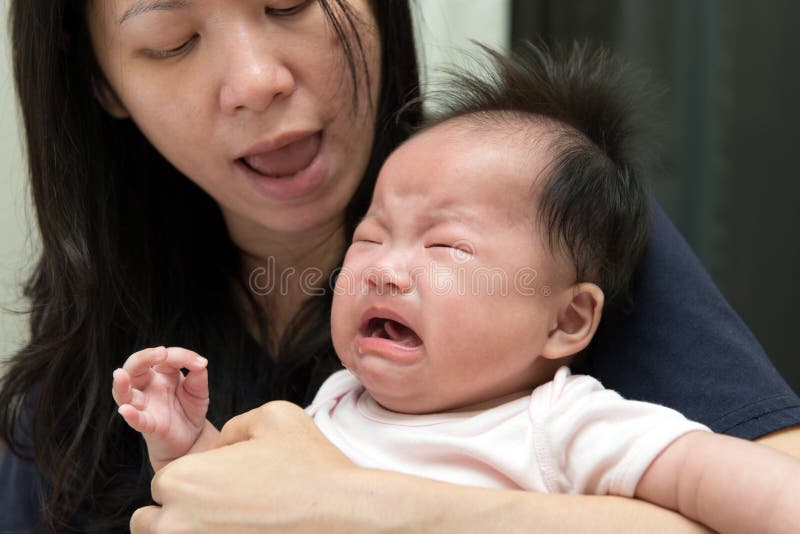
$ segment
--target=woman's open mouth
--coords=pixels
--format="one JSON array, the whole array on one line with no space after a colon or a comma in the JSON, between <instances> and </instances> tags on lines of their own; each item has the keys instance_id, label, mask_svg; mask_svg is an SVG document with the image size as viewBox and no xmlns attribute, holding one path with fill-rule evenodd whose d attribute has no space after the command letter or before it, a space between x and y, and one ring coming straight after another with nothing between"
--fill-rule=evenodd
<instances>
[{"instance_id":1,"label":"woman's open mouth","mask_svg":"<svg viewBox=\"0 0 800 534\"><path fill-rule=\"evenodd\" d=\"M320 155L323 144L323 132L318 131L275 149L245 155L236 160L237 165L243 170L262 195L277 200L293 200L307 195L324 181L325 171L322 167Z\"/></svg>"},{"instance_id":2,"label":"woman's open mouth","mask_svg":"<svg viewBox=\"0 0 800 534\"><path fill-rule=\"evenodd\" d=\"M239 160L251 170L266 177L275 178L291 178L308 168L318 153L321 143L321 132L317 132L274 150L243 157Z\"/></svg>"}]
</instances>

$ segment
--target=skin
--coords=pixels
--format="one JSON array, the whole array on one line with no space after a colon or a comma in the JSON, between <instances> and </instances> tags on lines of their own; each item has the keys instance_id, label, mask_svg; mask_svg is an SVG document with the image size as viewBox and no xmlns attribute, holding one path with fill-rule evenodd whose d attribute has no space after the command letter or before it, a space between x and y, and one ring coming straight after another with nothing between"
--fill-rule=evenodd
<instances>
[{"instance_id":1,"label":"skin","mask_svg":"<svg viewBox=\"0 0 800 534\"><path fill-rule=\"evenodd\" d=\"M188 10L142 14L124 23L130 27L139 16L148 19L141 32L159 26L151 35L122 32L118 19L134 0L108 0L90 3L89 19L96 55L109 84L96 80L97 97L114 117L133 119L164 156L220 203L232 238L245 253L251 267L272 256L280 266L333 265L345 239L341 231L342 210L363 172L373 133L369 112L346 113L351 107L340 91L341 57L326 54L339 46L322 28L312 6L302 33L269 17L270 32L256 30L263 5L251 11L243 0L196 0ZM322 437L302 410L278 401L233 418L222 430L220 449L181 458L157 473L152 483L153 496L159 505L142 508L130 519L133 532L202 531L276 532L309 531L375 532L385 530L485 532L499 527L505 532L528 531L531 524L551 532L649 530L684 532L704 531L678 515L638 501L603 497L552 496L457 487L390 473L357 469ZM294 128L312 129L329 128L327 149L329 193L303 202L276 202L258 197L233 168L234 156L254 143ZM155 59L142 52L153 47L165 50L178 46L194 32L199 32L202 45L177 58ZM764 438L766 443L800 457L800 429L794 428ZM265 303L276 318L291 318L299 305L298 295L291 293ZM372 73L379 72L377 42L366 35L367 62ZM176 42L156 42L170 32L186 30L186 35L172 36ZM370 21L362 0L351 0L351 4ZM295 83L286 83L288 71ZM290 123L300 117L307 123Z\"/></svg>"},{"instance_id":2,"label":"skin","mask_svg":"<svg viewBox=\"0 0 800 534\"><path fill-rule=\"evenodd\" d=\"M536 226L536 183L551 163L546 140L541 151L530 151L529 139L548 139L550 132L545 124L532 126L519 122L524 133L509 139L506 129L474 128L469 119L457 119L424 132L399 148L383 166L369 211L356 230L338 279L331 318L333 340L339 357L384 408L405 413L428 413L489 407L528 393L536 386L552 378L555 369L590 342L600 320L604 293L593 283L574 283L575 272L567 259L553 256L545 247ZM209 396L205 359L186 349L160 347L135 353L114 374L113 393L123 419L146 437L152 465L157 470L186 453L206 450L218 434L205 419ZM419 334L419 345L411 352L393 342L363 335L364 316L371 313L379 317L393 316ZM516 275L534 265L539 266L542 285L549 284L547 294L535 293L533 284L523 285ZM493 287L481 274L494 271L510 279L508 287ZM458 289L459 272L471 284ZM376 350L359 345L365 341L378 345ZM185 378L178 370L188 369Z\"/></svg>"},{"instance_id":3,"label":"skin","mask_svg":"<svg viewBox=\"0 0 800 534\"><path fill-rule=\"evenodd\" d=\"M551 378L556 367L588 344L599 322L604 294L594 283L575 284L575 270L566 258L555 257L545 248L536 224L538 184L551 162L548 125L517 125L523 133L508 136L508 125L475 127L468 119L453 120L426 131L397 149L382 167L370 209L357 228L338 280L332 315L332 338L339 358L383 407L402 413L427 413L469 408L473 404L491 402L510 395L522 395ZM364 316L394 316L420 336L420 346L413 350L397 350L395 345L363 336ZM541 139L540 150L530 150L529 139Z\"/></svg>"},{"instance_id":4,"label":"skin","mask_svg":"<svg viewBox=\"0 0 800 534\"><path fill-rule=\"evenodd\" d=\"M150 461L155 470L162 468L171 460L195 447L199 450L206 450L214 446L216 439L216 431L206 417L209 401L208 377L206 367L208 360L187 349L158 347L137 352L129 357L122 368L115 370L113 377L112 395L119 407L119 413L131 427L142 433L147 444ZM181 372L182 368L187 370L185 377Z\"/></svg>"},{"instance_id":5,"label":"skin","mask_svg":"<svg viewBox=\"0 0 800 534\"><path fill-rule=\"evenodd\" d=\"M182 8L152 10L122 19L135 0L106 0L89 4L88 20L95 52L107 82L96 81L98 97L112 116L132 119L154 146L175 166L219 203L232 240L243 251L247 272L273 258L278 272L293 266L299 272L306 267L333 268L344 245L343 213L365 170L372 145L375 113L364 97L356 110L339 40L329 27L317 1L194 0ZM237 158L261 143L280 143L287 135L321 136L321 144L310 175L319 184L302 195L287 200L267 195L245 171ZM277 331L295 314L304 296L297 286L290 287L287 294L265 299ZM350 2L360 19L369 72L379 72L379 48L365 0ZM372 83L373 101L377 100L378 83ZM296 12L275 11L297 8Z\"/></svg>"},{"instance_id":6,"label":"skin","mask_svg":"<svg viewBox=\"0 0 800 534\"><path fill-rule=\"evenodd\" d=\"M718 532L747 534L753 532L789 534L800 531L800 516L797 512L797 503L800 499L800 463L798 459L761 445L723 435L704 432L694 432L683 436L671 444L650 466L637 486L636 496L680 512L688 517L694 518Z\"/></svg>"}]
</instances>

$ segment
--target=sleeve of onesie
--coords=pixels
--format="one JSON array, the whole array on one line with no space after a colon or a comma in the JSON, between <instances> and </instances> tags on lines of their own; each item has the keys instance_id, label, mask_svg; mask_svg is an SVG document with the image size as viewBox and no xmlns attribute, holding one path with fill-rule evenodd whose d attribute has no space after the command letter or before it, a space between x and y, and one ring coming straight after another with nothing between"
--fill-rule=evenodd
<instances>
[{"instance_id":1,"label":"sleeve of onesie","mask_svg":"<svg viewBox=\"0 0 800 534\"><path fill-rule=\"evenodd\" d=\"M571 375L569 369L563 367L557 373L554 380L537 388L531 396L530 413L533 430L536 456L548 491L555 493L576 493L632 497L643 474L656 457L676 439L691 431L710 431L705 425L688 420L678 412L656 404L627 400L614 391L606 389L595 378L584 375Z\"/></svg>"},{"instance_id":2,"label":"sleeve of onesie","mask_svg":"<svg viewBox=\"0 0 800 534\"><path fill-rule=\"evenodd\" d=\"M347 369L336 372L323 382L314 398L312 402L305 410L310 416L314 417L323 406L329 408L333 407L339 399L350 391L361 386L357 380Z\"/></svg>"}]
</instances>

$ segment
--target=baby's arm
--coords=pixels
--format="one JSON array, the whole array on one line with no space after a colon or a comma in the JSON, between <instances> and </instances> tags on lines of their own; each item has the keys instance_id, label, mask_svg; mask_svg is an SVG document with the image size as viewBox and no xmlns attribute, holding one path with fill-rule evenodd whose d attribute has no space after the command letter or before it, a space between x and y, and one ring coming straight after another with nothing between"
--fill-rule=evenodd
<instances>
[{"instance_id":1,"label":"baby's arm","mask_svg":"<svg viewBox=\"0 0 800 534\"><path fill-rule=\"evenodd\" d=\"M726 436L704 432L692 432L678 439L659 455L648 469L636 488L636 497L677 511L719 532L741 532L800 533L800 460L761 445Z\"/></svg>"},{"instance_id":2,"label":"baby's arm","mask_svg":"<svg viewBox=\"0 0 800 534\"><path fill-rule=\"evenodd\" d=\"M159 347L139 351L128 358L123 367L114 371L112 393L120 414L130 426L142 434L147 445L152 467L157 471L171 461L185 454L213 448L219 433L205 418L209 402L207 361L195 353L184 349ZM181 372L182 367L189 371L185 377Z\"/></svg>"}]
</instances>

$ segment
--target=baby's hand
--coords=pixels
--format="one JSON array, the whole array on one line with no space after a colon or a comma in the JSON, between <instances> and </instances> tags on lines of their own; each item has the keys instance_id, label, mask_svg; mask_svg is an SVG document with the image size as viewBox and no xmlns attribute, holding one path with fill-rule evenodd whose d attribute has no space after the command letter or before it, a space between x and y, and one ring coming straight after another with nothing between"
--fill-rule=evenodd
<instances>
[{"instance_id":1,"label":"baby's hand","mask_svg":"<svg viewBox=\"0 0 800 534\"><path fill-rule=\"evenodd\" d=\"M157 347L140 351L130 356L122 368L114 371L112 393L120 414L132 428L142 433L147 444L151 463L156 470L188 452L197 440L204 426L209 400L207 361L195 353L186 349ZM181 367L188 369L189 373L185 376L180 372Z\"/></svg>"}]
</instances>

